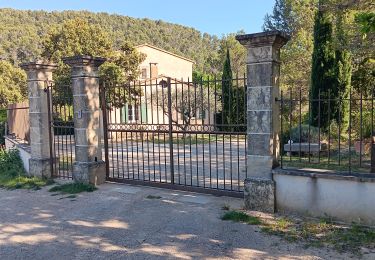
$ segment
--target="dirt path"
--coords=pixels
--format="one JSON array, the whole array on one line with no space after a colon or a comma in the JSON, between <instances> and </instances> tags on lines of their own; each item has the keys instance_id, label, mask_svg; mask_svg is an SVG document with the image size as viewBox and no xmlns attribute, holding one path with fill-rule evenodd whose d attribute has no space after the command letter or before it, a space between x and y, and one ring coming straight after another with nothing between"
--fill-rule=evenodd
<instances>
[{"instance_id":1,"label":"dirt path","mask_svg":"<svg viewBox=\"0 0 375 260\"><path fill-rule=\"evenodd\" d=\"M277 237L267 235L260 232L259 227L224 221L219 218L223 212L221 208L225 203L234 208L240 208L243 200L184 192L114 184L104 184L97 192L81 194L76 198L67 198L61 195L53 196L45 188L38 191L15 190L9 191L0 189L0 259L153 259L347 259L350 255L340 255L332 250L311 248L305 249L301 244L286 242Z\"/></svg>"}]
</instances>

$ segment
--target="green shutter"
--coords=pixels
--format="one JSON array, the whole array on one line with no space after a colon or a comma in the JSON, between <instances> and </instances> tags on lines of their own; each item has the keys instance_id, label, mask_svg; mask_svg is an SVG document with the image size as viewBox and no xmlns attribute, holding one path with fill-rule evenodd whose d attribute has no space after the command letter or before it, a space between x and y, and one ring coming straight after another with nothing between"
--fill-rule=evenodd
<instances>
[{"instance_id":1,"label":"green shutter","mask_svg":"<svg viewBox=\"0 0 375 260\"><path fill-rule=\"evenodd\" d=\"M127 123L128 121L128 106L127 104L121 108L122 110L122 116L121 114L122 118L121 119L123 123Z\"/></svg>"},{"instance_id":2,"label":"green shutter","mask_svg":"<svg viewBox=\"0 0 375 260\"><path fill-rule=\"evenodd\" d=\"M141 104L141 122L143 123L147 123L147 111L146 104Z\"/></svg>"}]
</instances>

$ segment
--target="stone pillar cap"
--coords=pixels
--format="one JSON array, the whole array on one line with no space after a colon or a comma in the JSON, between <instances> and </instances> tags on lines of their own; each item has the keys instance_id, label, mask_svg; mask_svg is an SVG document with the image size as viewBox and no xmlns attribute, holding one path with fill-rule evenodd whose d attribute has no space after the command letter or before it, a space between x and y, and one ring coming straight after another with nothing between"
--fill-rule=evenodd
<instances>
[{"instance_id":1,"label":"stone pillar cap","mask_svg":"<svg viewBox=\"0 0 375 260\"><path fill-rule=\"evenodd\" d=\"M34 61L20 64L20 67L26 71L35 70L53 71L54 70L58 67L56 64L43 60L36 60L38 61Z\"/></svg>"},{"instance_id":2,"label":"stone pillar cap","mask_svg":"<svg viewBox=\"0 0 375 260\"><path fill-rule=\"evenodd\" d=\"M64 63L69 65L73 67L80 66L93 66L98 67L106 61L106 58L89 56L90 55L80 55L76 56L66 57L62 59Z\"/></svg>"},{"instance_id":3,"label":"stone pillar cap","mask_svg":"<svg viewBox=\"0 0 375 260\"><path fill-rule=\"evenodd\" d=\"M235 38L243 45L247 47L252 47L273 46L277 48L280 48L288 42L290 38L287 34L280 31L267 31L265 32L257 33L241 35L237 35Z\"/></svg>"}]
</instances>

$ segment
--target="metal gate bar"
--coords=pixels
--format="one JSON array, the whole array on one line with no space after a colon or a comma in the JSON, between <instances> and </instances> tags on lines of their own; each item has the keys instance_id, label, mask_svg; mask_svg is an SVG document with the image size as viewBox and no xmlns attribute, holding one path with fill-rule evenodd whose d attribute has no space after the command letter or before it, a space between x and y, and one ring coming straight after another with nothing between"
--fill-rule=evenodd
<instances>
[{"instance_id":1,"label":"metal gate bar","mask_svg":"<svg viewBox=\"0 0 375 260\"><path fill-rule=\"evenodd\" d=\"M101 103L103 114L105 159L107 163L107 180L177 189L212 193L218 195L242 196L243 188L243 180L247 177L246 160L246 77L228 80L214 79L186 81L162 77L121 85L114 85L110 83L103 84L101 90Z\"/></svg>"}]
</instances>

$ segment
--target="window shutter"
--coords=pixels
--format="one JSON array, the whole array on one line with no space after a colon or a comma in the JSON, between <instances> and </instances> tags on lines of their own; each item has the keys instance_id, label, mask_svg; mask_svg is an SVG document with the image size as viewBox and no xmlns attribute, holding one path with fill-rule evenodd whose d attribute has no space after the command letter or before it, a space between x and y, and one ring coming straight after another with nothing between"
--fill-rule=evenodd
<instances>
[{"instance_id":1,"label":"window shutter","mask_svg":"<svg viewBox=\"0 0 375 260\"><path fill-rule=\"evenodd\" d=\"M147 111L146 104L141 103L141 122L143 123L147 123Z\"/></svg>"},{"instance_id":2,"label":"window shutter","mask_svg":"<svg viewBox=\"0 0 375 260\"><path fill-rule=\"evenodd\" d=\"M123 123L127 123L128 121L128 106L126 103L125 106L122 107L122 121Z\"/></svg>"}]
</instances>

